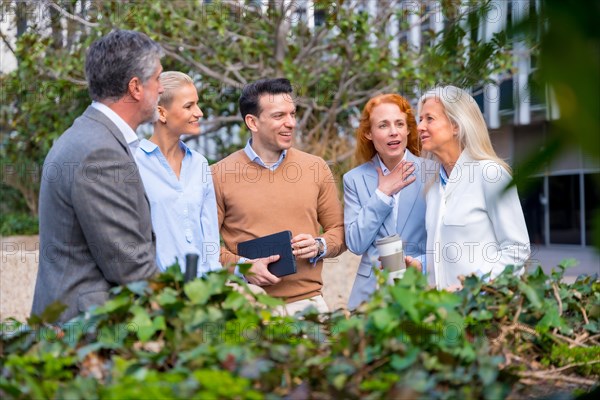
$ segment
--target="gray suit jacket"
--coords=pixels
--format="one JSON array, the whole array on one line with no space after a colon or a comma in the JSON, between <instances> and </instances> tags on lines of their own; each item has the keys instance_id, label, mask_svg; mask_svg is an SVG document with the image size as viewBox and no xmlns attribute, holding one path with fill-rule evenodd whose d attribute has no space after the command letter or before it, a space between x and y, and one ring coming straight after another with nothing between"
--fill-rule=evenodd
<instances>
[{"instance_id":1,"label":"gray suit jacket","mask_svg":"<svg viewBox=\"0 0 600 400\"><path fill-rule=\"evenodd\" d=\"M69 306L59 320L66 321L94 305L101 304L108 299L110 287L148 278L158 271L155 264L155 236L151 226L150 208L137 167L122 133L104 114L89 106L85 113L75 120L74 124L56 141L45 160L43 169L39 203L40 227L40 259L32 310L33 314L39 314L51 303L57 300Z\"/></svg>"},{"instance_id":2,"label":"gray suit jacket","mask_svg":"<svg viewBox=\"0 0 600 400\"><path fill-rule=\"evenodd\" d=\"M348 304L349 309L354 309L361 303L369 299L376 288L376 280L373 270L373 262L377 262L378 255L375 243L377 239L397 233L402 238L405 255L417 257L424 261L426 242L425 215L426 208L424 191L428 177L437 172L433 162L415 156L408 151L406 160L414 163L416 180L400 191L398 216L395 222L393 219L392 207L380 199L375 192L378 185L378 176L376 168L380 164L376 156L370 161L355 168L344 175L344 208L345 238L348 249L352 252L362 256Z\"/></svg>"}]
</instances>

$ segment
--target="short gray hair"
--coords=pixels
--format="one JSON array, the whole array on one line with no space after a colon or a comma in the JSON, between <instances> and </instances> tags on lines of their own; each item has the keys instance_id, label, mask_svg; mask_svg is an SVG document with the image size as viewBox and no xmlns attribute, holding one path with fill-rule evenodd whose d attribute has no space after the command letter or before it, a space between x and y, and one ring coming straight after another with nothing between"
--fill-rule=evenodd
<instances>
[{"instance_id":1,"label":"short gray hair","mask_svg":"<svg viewBox=\"0 0 600 400\"><path fill-rule=\"evenodd\" d=\"M105 100L117 100L123 97L127 92L129 83L132 78L137 77L144 83L152 76L156 69L156 63L164 54L160 45L141 32L125 30L116 30L94 42L87 51L85 66L86 77L91 98L96 101Z\"/></svg>"}]
</instances>

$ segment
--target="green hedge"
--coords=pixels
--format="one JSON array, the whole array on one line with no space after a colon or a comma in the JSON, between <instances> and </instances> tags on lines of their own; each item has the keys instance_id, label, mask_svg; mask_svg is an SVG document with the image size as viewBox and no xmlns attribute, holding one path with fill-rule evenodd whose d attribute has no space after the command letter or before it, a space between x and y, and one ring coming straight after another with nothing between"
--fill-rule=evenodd
<instances>
[{"instance_id":1,"label":"green hedge","mask_svg":"<svg viewBox=\"0 0 600 400\"><path fill-rule=\"evenodd\" d=\"M26 212L17 213L13 212L14 213L0 214L0 235L4 236L23 235L34 235L39 233L39 221L37 216L33 216Z\"/></svg>"},{"instance_id":2,"label":"green hedge","mask_svg":"<svg viewBox=\"0 0 600 400\"><path fill-rule=\"evenodd\" d=\"M300 317L278 317L268 311L281 302L268 296L236 291L225 283L230 279L245 287L237 278L221 271L185 284L180 270L172 268L150 282L138 282L114 289L111 301L62 325L52 324L63 306L55 303L43 315L30 318L27 326L12 320L2 322L0 392L3 398L233 398L245 399L320 398L420 398L437 399L460 398L502 399L538 376L547 376L544 382L550 382L558 375L577 381L583 390L590 390L597 379L596 357L584 357L568 349L583 348L599 351L600 284L596 278L584 277L569 285L560 282L564 267L546 277L540 268L522 278L514 277L510 268L491 284L474 277L466 278L462 291L454 293L427 289L425 278L411 269L393 286L382 285L372 300L351 314L339 311L325 317L310 313ZM578 369L554 369L576 361Z\"/></svg>"}]
</instances>

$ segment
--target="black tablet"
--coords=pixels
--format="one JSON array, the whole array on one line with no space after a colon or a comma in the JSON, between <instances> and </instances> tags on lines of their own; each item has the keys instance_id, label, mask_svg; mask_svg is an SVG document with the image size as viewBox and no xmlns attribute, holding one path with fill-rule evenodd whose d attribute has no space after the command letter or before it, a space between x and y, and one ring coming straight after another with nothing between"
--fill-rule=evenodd
<instances>
[{"instance_id":1,"label":"black tablet","mask_svg":"<svg viewBox=\"0 0 600 400\"><path fill-rule=\"evenodd\" d=\"M292 237L291 231L283 231L277 233L254 239L239 243L237 247L238 255L249 259L253 259L267 257L273 255L280 255L279 261L269 264L268 268L271 273L278 277L284 276L296 273L296 261L292 251L291 241Z\"/></svg>"}]
</instances>

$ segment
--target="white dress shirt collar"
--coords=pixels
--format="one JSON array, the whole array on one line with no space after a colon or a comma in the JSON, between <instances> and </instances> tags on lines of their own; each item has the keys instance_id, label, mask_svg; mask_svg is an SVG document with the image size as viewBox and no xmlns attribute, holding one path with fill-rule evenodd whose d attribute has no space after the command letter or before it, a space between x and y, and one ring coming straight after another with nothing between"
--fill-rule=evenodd
<instances>
[{"instance_id":1,"label":"white dress shirt collar","mask_svg":"<svg viewBox=\"0 0 600 400\"><path fill-rule=\"evenodd\" d=\"M133 129L115 112L107 106L100 102L95 101L90 105L97 110L101 112L111 120L117 127L120 130L128 144L131 144L139 140L137 135Z\"/></svg>"}]
</instances>

